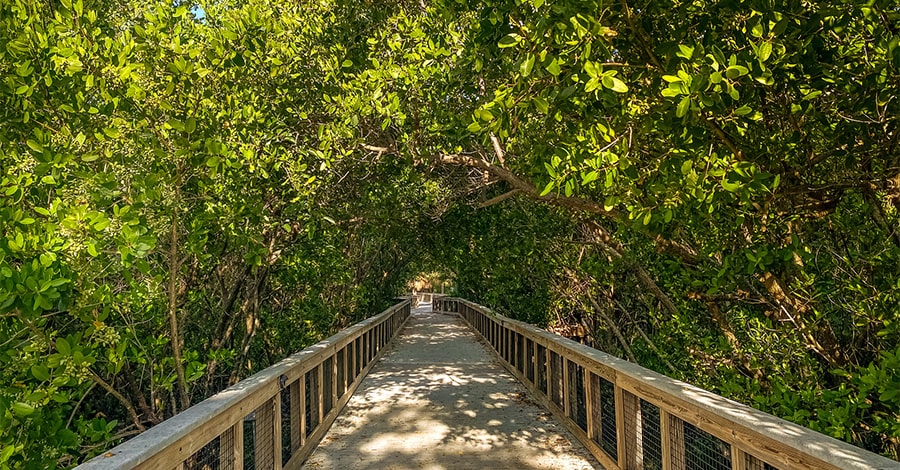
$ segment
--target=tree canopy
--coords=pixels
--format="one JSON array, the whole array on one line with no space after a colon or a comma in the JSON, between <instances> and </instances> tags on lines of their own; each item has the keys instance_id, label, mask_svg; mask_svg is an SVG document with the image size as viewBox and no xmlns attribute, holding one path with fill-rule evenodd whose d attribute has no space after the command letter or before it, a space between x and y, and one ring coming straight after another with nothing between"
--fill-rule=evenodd
<instances>
[{"instance_id":1,"label":"tree canopy","mask_svg":"<svg viewBox=\"0 0 900 470\"><path fill-rule=\"evenodd\" d=\"M88 0L0 0L0 315L0 468L69 467L91 457L246 376L384 307L421 271L438 271L454 281L458 294L808 427L898 459L900 452L900 103L900 4L895 0L844 1L492 0L262 2L228 0L209 3Z\"/></svg>"}]
</instances>

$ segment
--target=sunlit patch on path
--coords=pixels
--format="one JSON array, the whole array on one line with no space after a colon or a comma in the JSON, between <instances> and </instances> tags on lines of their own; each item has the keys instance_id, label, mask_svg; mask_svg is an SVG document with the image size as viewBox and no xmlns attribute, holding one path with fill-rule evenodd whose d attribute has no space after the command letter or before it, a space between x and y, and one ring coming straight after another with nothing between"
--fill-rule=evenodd
<instances>
[{"instance_id":1,"label":"sunlit patch on path","mask_svg":"<svg viewBox=\"0 0 900 470\"><path fill-rule=\"evenodd\" d=\"M588 469L600 467L586 449L543 409L529 399L523 387L497 361L457 316L431 313L429 308L413 309L413 316L392 350L374 367L303 468L310 469L332 468L337 469L381 468L386 469L492 469L499 468L532 469Z\"/></svg>"}]
</instances>

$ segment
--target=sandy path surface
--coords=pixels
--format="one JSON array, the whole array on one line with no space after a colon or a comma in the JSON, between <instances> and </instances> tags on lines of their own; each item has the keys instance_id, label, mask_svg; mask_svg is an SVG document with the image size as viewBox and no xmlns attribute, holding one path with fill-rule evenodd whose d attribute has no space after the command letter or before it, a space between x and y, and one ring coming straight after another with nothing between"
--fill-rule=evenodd
<instances>
[{"instance_id":1,"label":"sandy path surface","mask_svg":"<svg viewBox=\"0 0 900 470\"><path fill-rule=\"evenodd\" d=\"M371 370L319 446L304 465L304 469L528 469L585 469L602 468L576 439L547 412L530 399L524 387L506 371L457 316L431 313L429 308L413 309L413 315L397 342Z\"/></svg>"}]
</instances>

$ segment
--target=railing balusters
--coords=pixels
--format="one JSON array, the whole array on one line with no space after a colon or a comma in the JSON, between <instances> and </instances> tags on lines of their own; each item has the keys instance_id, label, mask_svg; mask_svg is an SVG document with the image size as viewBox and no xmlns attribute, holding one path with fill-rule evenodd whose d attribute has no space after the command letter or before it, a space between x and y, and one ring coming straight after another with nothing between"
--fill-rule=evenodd
<instances>
[{"instance_id":1,"label":"railing balusters","mask_svg":"<svg viewBox=\"0 0 900 470\"><path fill-rule=\"evenodd\" d=\"M661 467L665 470L685 470L706 464L734 470L841 469L900 469L900 464L656 373L529 325L493 313L464 299L440 299L441 310L458 312L494 350L504 366L535 394L535 398L556 415L605 467L629 470ZM523 354L522 347L532 348ZM763 455L767 463L755 455Z\"/></svg>"},{"instance_id":2,"label":"railing balusters","mask_svg":"<svg viewBox=\"0 0 900 470\"><path fill-rule=\"evenodd\" d=\"M221 470L243 470L245 457L254 469L297 469L309 455L387 345L395 339L410 315L410 301L404 301L325 340L300 352L172 418L114 449L82 465L81 470L116 468L217 468ZM282 392L284 397L286 409L282 411ZM290 432L289 443L283 432ZM340 366L344 373L337 373Z\"/></svg>"}]
</instances>

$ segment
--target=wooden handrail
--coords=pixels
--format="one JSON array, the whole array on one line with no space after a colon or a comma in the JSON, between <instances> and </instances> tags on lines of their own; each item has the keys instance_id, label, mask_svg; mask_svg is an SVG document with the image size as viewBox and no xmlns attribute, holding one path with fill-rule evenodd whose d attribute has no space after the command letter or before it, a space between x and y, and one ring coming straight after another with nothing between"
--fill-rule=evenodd
<instances>
[{"instance_id":1,"label":"wooden handrail","mask_svg":"<svg viewBox=\"0 0 900 470\"><path fill-rule=\"evenodd\" d=\"M410 300L404 300L378 315L356 324L220 392L77 468L83 470L134 468L159 469L193 469L212 468L242 470L245 461L254 462L254 468L297 469L314 449L374 363L402 329L410 314Z\"/></svg>"},{"instance_id":2,"label":"wooden handrail","mask_svg":"<svg viewBox=\"0 0 900 470\"><path fill-rule=\"evenodd\" d=\"M434 298L433 309L438 312L457 313L490 345L506 368L585 445L605 468L625 470L659 468L664 470L707 469L759 470L778 469L884 470L900 468L900 463L663 375L530 325L493 313L487 308L461 298Z\"/></svg>"}]
</instances>

